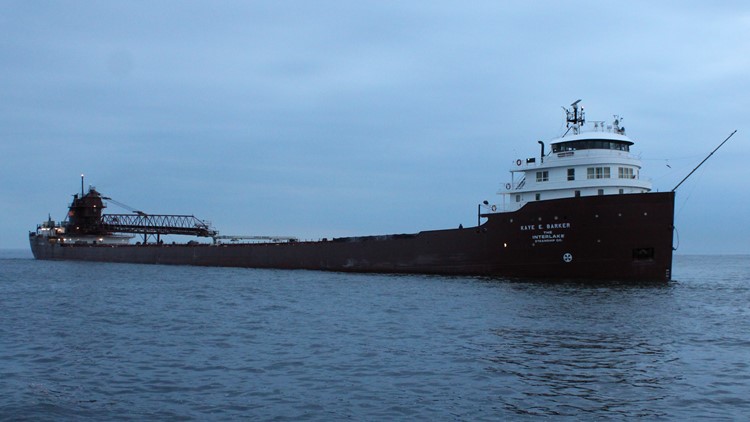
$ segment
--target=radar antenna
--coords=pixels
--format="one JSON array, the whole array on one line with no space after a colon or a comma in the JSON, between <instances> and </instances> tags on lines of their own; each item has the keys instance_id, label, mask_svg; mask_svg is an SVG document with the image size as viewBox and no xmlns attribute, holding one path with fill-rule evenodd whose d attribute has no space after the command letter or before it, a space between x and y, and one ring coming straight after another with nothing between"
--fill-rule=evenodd
<instances>
[{"instance_id":1,"label":"radar antenna","mask_svg":"<svg viewBox=\"0 0 750 422\"><path fill-rule=\"evenodd\" d=\"M585 115L583 107L578 105L582 101L579 99L571 104L572 110L563 107L566 113L566 119L568 131L572 130L573 134L579 134L581 126L585 123Z\"/></svg>"}]
</instances>

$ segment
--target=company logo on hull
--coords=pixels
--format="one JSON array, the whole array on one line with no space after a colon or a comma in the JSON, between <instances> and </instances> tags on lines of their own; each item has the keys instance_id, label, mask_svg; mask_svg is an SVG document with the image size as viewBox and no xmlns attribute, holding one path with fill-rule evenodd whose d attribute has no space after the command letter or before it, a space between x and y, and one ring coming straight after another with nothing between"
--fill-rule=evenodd
<instances>
[{"instance_id":1,"label":"company logo on hull","mask_svg":"<svg viewBox=\"0 0 750 422\"><path fill-rule=\"evenodd\" d=\"M564 242L565 236L564 232L571 228L571 223L549 223L545 224L539 224L521 225L519 230L531 232L531 239L534 244L555 243L559 243Z\"/></svg>"}]
</instances>

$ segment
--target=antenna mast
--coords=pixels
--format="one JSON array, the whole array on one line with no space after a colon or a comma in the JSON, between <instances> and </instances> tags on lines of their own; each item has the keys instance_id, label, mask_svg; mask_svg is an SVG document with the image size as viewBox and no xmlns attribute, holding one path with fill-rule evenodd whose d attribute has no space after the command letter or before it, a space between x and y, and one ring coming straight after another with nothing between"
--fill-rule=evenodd
<instances>
[{"instance_id":1,"label":"antenna mast","mask_svg":"<svg viewBox=\"0 0 750 422\"><path fill-rule=\"evenodd\" d=\"M578 104L580 103L581 99L579 99L571 104L572 111L564 107L562 108L565 110L567 117L566 119L567 123L567 127L573 131L573 134L579 134L581 126L585 123L585 114L582 106L579 108Z\"/></svg>"}]
</instances>

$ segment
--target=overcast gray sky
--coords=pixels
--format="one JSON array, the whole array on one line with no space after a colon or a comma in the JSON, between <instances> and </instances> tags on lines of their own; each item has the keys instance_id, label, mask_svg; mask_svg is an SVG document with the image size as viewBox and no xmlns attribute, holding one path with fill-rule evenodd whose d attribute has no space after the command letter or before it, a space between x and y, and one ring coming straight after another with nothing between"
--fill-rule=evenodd
<instances>
[{"instance_id":1,"label":"overcast gray sky","mask_svg":"<svg viewBox=\"0 0 750 422\"><path fill-rule=\"evenodd\" d=\"M749 173L750 47L750 2L470 1L6 1L0 2L0 195L0 248L27 248L27 233L48 216L62 220L73 193L80 189L80 173L103 194L150 213L189 213L211 221L224 234L293 235L306 238L411 232L476 224L476 203L501 200L495 193L508 179L513 160L538 154L538 141L561 136L565 124L561 107L581 97L589 120L607 120L618 113L644 161L643 177L652 178L655 190L669 190L735 128L739 133L677 192L676 219L681 253L750 253Z\"/></svg>"}]
</instances>

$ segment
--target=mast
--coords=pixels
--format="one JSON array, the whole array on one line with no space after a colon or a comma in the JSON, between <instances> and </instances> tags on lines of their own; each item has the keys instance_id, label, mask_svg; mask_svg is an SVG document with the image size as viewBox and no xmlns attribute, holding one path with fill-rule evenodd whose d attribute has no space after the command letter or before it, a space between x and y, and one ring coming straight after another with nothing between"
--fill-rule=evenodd
<instances>
[{"instance_id":1,"label":"mast","mask_svg":"<svg viewBox=\"0 0 750 422\"><path fill-rule=\"evenodd\" d=\"M702 165L720 148L738 131L735 130L722 142L706 157L683 179L672 189L672 192L675 192L680 185L684 182Z\"/></svg>"},{"instance_id":2,"label":"mast","mask_svg":"<svg viewBox=\"0 0 750 422\"><path fill-rule=\"evenodd\" d=\"M580 133L580 129L585 122L585 115L582 105L579 110L578 104L582 100L580 99L571 104L572 110L563 107L566 113L566 119L568 130L572 130L574 135Z\"/></svg>"}]
</instances>

